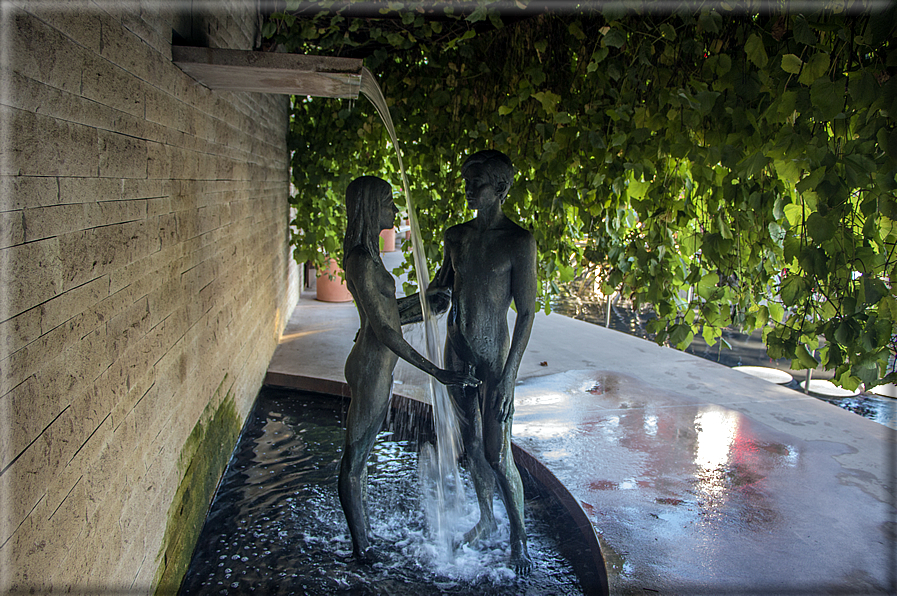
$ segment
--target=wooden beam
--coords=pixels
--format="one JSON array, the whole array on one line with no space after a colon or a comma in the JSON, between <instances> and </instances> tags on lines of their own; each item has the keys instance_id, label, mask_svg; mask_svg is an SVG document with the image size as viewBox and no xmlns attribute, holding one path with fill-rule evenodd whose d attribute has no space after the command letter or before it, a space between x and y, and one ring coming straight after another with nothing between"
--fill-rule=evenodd
<instances>
[{"instance_id":1,"label":"wooden beam","mask_svg":"<svg viewBox=\"0 0 897 596\"><path fill-rule=\"evenodd\" d=\"M362 59L277 53L181 46L172 46L172 59L175 64L194 79L211 89L230 91L242 91L338 98L357 98L360 90Z\"/></svg>"}]
</instances>

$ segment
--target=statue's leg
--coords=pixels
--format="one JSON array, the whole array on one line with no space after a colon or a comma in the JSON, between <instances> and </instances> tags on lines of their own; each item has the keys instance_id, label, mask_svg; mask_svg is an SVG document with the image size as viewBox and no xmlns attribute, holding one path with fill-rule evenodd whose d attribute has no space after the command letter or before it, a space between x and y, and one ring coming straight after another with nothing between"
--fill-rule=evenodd
<instances>
[{"instance_id":1,"label":"statue's leg","mask_svg":"<svg viewBox=\"0 0 897 596\"><path fill-rule=\"evenodd\" d=\"M524 519L524 495L522 481L513 457L511 446L511 420L501 423L493 416L484 416L484 449L486 458L495 474L500 496L508 514L510 527L511 558L516 570L520 573L526 573L532 568L532 562L528 553Z\"/></svg>"},{"instance_id":2,"label":"statue's leg","mask_svg":"<svg viewBox=\"0 0 897 596\"><path fill-rule=\"evenodd\" d=\"M354 555L359 558L366 558L370 545L370 530L365 497L367 492L366 481L367 460L387 414L391 381L391 372L386 370L386 379L366 379L369 383L362 382L350 385L352 397L348 411L346 441L341 461L338 482L339 497L345 515L352 539Z\"/></svg>"},{"instance_id":3,"label":"statue's leg","mask_svg":"<svg viewBox=\"0 0 897 596\"><path fill-rule=\"evenodd\" d=\"M478 404L479 398L477 388L462 388L452 395L459 407L461 419L461 435L465 456L465 463L476 493L480 514L479 520L475 527L468 531L463 538L464 543L472 543L492 533L496 528L493 509L493 499L495 492L495 480L494 475L484 455L482 435L482 417Z\"/></svg>"},{"instance_id":4,"label":"statue's leg","mask_svg":"<svg viewBox=\"0 0 897 596\"><path fill-rule=\"evenodd\" d=\"M483 447L482 423L480 387L460 387L454 386L448 388L459 412L460 433L464 454L464 464L470 475L477 497L481 517L476 525L463 536L463 543L474 543L479 539L492 533L496 527L492 505L495 492L495 480L493 472L486 459ZM468 371L468 364L460 359L448 345L445 351L445 361L447 369Z\"/></svg>"}]
</instances>

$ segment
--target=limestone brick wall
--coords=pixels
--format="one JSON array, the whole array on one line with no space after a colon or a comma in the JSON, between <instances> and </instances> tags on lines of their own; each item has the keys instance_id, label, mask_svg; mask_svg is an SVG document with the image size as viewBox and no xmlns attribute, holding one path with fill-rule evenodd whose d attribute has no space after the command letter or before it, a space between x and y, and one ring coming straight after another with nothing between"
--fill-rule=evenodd
<instances>
[{"instance_id":1,"label":"limestone brick wall","mask_svg":"<svg viewBox=\"0 0 897 596\"><path fill-rule=\"evenodd\" d=\"M0 459L0 593L11 589L152 592L177 585L212 493L262 381L268 363L297 294L288 249L288 159L286 147L288 101L285 96L214 92L196 83L170 61L173 34L216 47L253 50L259 25L256 0L209 3L89 0L39 3L4 1L0 74Z\"/></svg>"}]
</instances>

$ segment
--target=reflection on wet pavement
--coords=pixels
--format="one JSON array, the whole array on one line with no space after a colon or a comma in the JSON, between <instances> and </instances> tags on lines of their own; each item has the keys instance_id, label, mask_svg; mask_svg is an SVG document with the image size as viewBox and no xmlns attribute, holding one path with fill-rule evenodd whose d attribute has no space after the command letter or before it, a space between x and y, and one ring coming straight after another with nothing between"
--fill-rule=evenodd
<instances>
[{"instance_id":1,"label":"reflection on wet pavement","mask_svg":"<svg viewBox=\"0 0 897 596\"><path fill-rule=\"evenodd\" d=\"M542 461L579 500L601 536L613 593L637 593L643 589L672 593L697 593L724 590L804 588L811 585L837 586L859 566L873 585L886 585L880 553L869 555L867 563L843 556L832 537L833 529L863 537L881 533L877 526L894 511L861 490L831 480L845 473L834 458L844 452L844 445L822 441L807 442L757 423L740 412L717 405L695 402L687 396L661 392L631 377L611 372L573 371L527 380L517 386L513 440ZM851 490L851 495L827 495L839 501L844 498L857 507L852 512L832 511L814 484L825 478L826 490ZM814 565L803 565L811 548Z\"/></svg>"},{"instance_id":2,"label":"reflection on wet pavement","mask_svg":"<svg viewBox=\"0 0 897 596\"><path fill-rule=\"evenodd\" d=\"M742 334L729 327L723 330L726 347L721 342L709 347L699 333L684 352L731 367L749 365L787 372L795 377L786 387L803 392L800 383L806 380L806 370L795 371L790 368L791 361L787 359L772 360L767 354L762 339L762 330L757 330L749 335ZM611 316L608 322L605 297L590 296L559 298L551 305L554 311L568 317L588 322L593 325L605 327L609 321L609 328L653 342L653 335L646 331L646 322L656 317L649 308L633 309L623 302L614 303ZM861 392L858 396L835 399L819 394L809 393L815 397L893 429L897 429L897 401L893 398L876 394L879 390ZM812 379L832 379L833 372L819 367L812 372Z\"/></svg>"}]
</instances>

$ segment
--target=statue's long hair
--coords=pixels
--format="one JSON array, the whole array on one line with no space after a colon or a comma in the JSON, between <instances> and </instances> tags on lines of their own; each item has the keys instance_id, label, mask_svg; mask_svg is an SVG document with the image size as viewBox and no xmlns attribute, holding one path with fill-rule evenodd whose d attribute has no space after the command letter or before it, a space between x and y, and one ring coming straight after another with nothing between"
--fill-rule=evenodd
<instances>
[{"instance_id":1,"label":"statue's long hair","mask_svg":"<svg viewBox=\"0 0 897 596\"><path fill-rule=\"evenodd\" d=\"M355 248L360 246L374 257L379 254L379 220L381 209L380 203L385 193L391 196L392 189L388 182L375 176L362 176L352 181L347 187L346 192L347 225L343 245L343 269L350 252Z\"/></svg>"}]
</instances>

